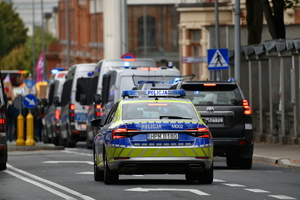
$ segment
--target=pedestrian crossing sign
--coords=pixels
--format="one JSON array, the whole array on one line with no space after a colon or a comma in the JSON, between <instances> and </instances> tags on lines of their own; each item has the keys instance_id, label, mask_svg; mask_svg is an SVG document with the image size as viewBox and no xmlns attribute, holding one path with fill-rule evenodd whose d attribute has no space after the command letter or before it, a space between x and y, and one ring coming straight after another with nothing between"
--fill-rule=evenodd
<instances>
[{"instance_id":1,"label":"pedestrian crossing sign","mask_svg":"<svg viewBox=\"0 0 300 200\"><path fill-rule=\"evenodd\" d=\"M211 70L216 70L227 69L229 68L228 55L228 49L209 49L207 50L208 60L208 69Z\"/></svg>"}]
</instances>

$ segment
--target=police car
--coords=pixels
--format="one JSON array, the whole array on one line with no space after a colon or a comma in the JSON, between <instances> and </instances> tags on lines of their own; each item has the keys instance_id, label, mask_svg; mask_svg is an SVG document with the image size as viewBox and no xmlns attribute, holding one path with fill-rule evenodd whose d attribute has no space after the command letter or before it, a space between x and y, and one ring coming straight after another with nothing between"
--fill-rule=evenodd
<instances>
[{"instance_id":1,"label":"police car","mask_svg":"<svg viewBox=\"0 0 300 200\"><path fill-rule=\"evenodd\" d=\"M96 119L91 122L92 126L96 126L101 127L98 133L94 138L93 146L94 160L94 177L95 181L103 181L107 184L112 184L117 183L120 174L128 175L131 174L185 174L186 180L196 180L200 183L205 184L211 184L213 181L213 143L210 131L208 127L201 118L197 110L190 100L182 98L186 95L184 90L127 90L122 92L122 98L114 104L106 119L102 124L101 119Z\"/></svg>"}]
</instances>

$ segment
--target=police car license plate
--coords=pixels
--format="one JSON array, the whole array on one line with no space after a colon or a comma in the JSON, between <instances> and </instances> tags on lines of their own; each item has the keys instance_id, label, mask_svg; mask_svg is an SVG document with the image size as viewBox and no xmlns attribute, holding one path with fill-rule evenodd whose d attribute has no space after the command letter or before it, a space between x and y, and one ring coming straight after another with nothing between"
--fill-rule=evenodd
<instances>
[{"instance_id":1,"label":"police car license plate","mask_svg":"<svg viewBox=\"0 0 300 200\"><path fill-rule=\"evenodd\" d=\"M178 133L150 133L148 134L147 135L147 140L178 140Z\"/></svg>"},{"instance_id":2,"label":"police car license plate","mask_svg":"<svg viewBox=\"0 0 300 200\"><path fill-rule=\"evenodd\" d=\"M207 120L209 124L210 123L223 123L224 121L223 117L202 117L202 118Z\"/></svg>"}]
</instances>

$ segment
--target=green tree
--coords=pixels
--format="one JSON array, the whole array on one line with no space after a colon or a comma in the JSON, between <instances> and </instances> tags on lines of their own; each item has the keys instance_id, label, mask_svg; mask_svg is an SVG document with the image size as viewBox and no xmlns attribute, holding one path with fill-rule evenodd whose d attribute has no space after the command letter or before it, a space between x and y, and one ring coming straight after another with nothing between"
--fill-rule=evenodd
<instances>
[{"instance_id":1,"label":"green tree","mask_svg":"<svg viewBox=\"0 0 300 200\"><path fill-rule=\"evenodd\" d=\"M0 3L0 30L1 42L0 59L4 56L6 55L14 48L25 43L27 38L27 27L26 29L22 20L17 13L16 13L12 3L8 4L6 2L2 1Z\"/></svg>"},{"instance_id":2,"label":"green tree","mask_svg":"<svg viewBox=\"0 0 300 200\"><path fill-rule=\"evenodd\" d=\"M24 45L19 46L14 48L8 55L4 56L2 60L0 61L0 65L2 69L17 70L28 70L32 72L34 72L35 68L35 66L33 66L33 40L32 42L33 37L28 37ZM35 63L39 62L38 61L39 56L42 50L42 28L38 26L35 30L35 43L34 41L35 47ZM44 39L45 51L47 51L47 49L51 43L59 41L54 37L53 37L51 33L45 32Z\"/></svg>"},{"instance_id":3,"label":"green tree","mask_svg":"<svg viewBox=\"0 0 300 200\"><path fill-rule=\"evenodd\" d=\"M267 22L269 32L273 40L274 39L280 39L278 38L285 39L286 37L285 27L284 20L284 10L288 8L292 8L294 6L299 3L299 0L271 0L271 4L269 0L246 0L247 12L247 19L246 17L248 28L248 45L254 44L258 44L261 42L261 38L263 18L262 16L264 15Z\"/></svg>"}]
</instances>

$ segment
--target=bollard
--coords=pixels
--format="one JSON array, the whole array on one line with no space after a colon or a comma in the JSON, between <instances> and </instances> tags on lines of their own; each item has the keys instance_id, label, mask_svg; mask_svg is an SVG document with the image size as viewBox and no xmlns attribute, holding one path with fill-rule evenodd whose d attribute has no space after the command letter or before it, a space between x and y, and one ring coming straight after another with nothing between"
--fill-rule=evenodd
<instances>
[{"instance_id":1,"label":"bollard","mask_svg":"<svg viewBox=\"0 0 300 200\"><path fill-rule=\"evenodd\" d=\"M33 115L30 113L29 112L26 118L26 122L27 128L26 126L27 130L26 139L25 145L28 146L35 146L34 133L34 126Z\"/></svg>"},{"instance_id":2,"label":"bollard","mask_svg":"<svg viewBox=\"0 0 300 200\"><path fill-rule=\"evenodd\" d=\"M17 118L17 139L16 144L17 146L21 146L25 144L24 137L24 118L22 114L19 114Z\"/></svg>"}]
</instances>

